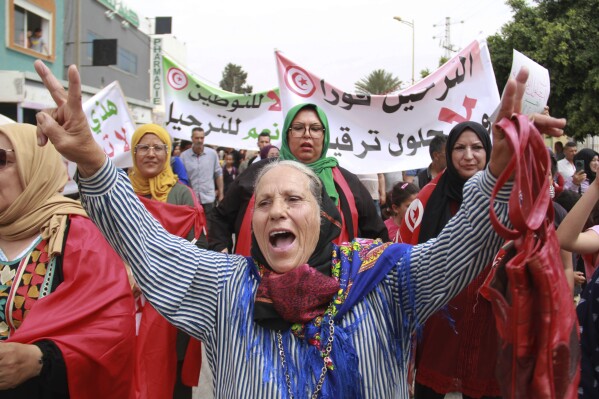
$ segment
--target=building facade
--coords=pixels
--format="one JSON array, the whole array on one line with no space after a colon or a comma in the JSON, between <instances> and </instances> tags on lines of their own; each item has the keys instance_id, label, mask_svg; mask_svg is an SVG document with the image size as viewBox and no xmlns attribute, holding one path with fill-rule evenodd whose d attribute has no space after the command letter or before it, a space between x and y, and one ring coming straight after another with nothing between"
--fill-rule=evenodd
<instances>
[{"instance_id":1,"label":"building facade","mask_svg":"<svg viewBox=\"0 0 599 399\"><path fill-rule=\"evenodd\" d=\"M35 123L35 113L41 109L53 106L53 102L33 68L33 61L38 58L43 60L57 77L65 79L68 65L74 64L78 65L82 80L84 101L117 79L125 95L135 122L139 124L152 122L152 105L150 101L150 37L138 29L139 21L135 12L127 8L123 1L118 0L1 0L0 4L4 5L0 10L0 16L8 28L0 31L0 37L4 46L0 45L0 113L19 122ZM92 66L93 52L92 42L96 39L117 39L117 64L108 66Z\"/></svg>"}]
</instances>

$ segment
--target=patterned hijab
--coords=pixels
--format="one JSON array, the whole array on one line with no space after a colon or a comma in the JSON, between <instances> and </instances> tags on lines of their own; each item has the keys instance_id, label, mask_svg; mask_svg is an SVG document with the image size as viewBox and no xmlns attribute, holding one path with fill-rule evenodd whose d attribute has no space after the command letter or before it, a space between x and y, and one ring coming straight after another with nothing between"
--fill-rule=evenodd
<instances>
[{"instance_id":1,"label":"patterned hijab","mask_svg":"<svg viewBox=\"0 0 599 399\"><path fill-rule=\"evenodd\" d=\"M146 124L137 128L133 135L131 144L133 149L131 153L133 160L133 166L130 170L129 175L133 188L136 194L145 196L151 195L152 199L166 203L169 192L178 180L177 176L173 173L170 163L172 146L170 136L165 129L158 125L154 124ZM155 134L162 142L168 146L166 153L166 159L162 171L157 175L148 179L142 176L136 164L135 151L135 147L145 134Z\"/></svg>"},{"instance_id":2,"label":"patterned hijab","mask_svg":"<svg viewBox=\"0 0 599 399\"><path fill-rule=\"evenodd\" d=\"M467 180L462 178L452 162L452 151L458 139L464 131L468 129L473 131L480 140L486 152L486 158L485 167L490 160L491 148L491 140L488 131L479 123L470 121L460 123L453 127L449 134L446 146L447 150L446 155L447 167L428 200L423 215L418 241L420 243L426 242L429 239L437 236L453 215L450 206L452 202L460 206L463 199L462 195L463 187Z\"/></svg>"},{"instance_id":3,"label":"patterned hijab","mask_svg":"<svg viewBox=\"0 0 599 399\"><path fill-rule=\"evenodd\" d=\"M0 126L0 134L4 134L11 143L15 151L16 165L23 191L19 196L4 212L0 213L0 235L4 240L15 241L32 237L41 233L43 239L49 239L49 253L53 256L59 255L62 251L65 231L68 215L76 215L87 216L79 201L72 200L60 194L68 180L67 170L62 157L49 141L43 148L37 145L36 127L28 124L10 124Z\"/></svg>"},{"instance_id":4,"label":"patterned hijab","mask_svg":"<svg viewBox=\"0 0 599 399\"><path fill-rule=\"evenodd\" d=\"M294 119L299 112L305 108L312 109L316 112L325 130L323 138L323 148L319 159L314 162L306 165L316 173L323 183L327 193L337 206L339 196L335 187L332 173L332 169L338 165L336 158L326 156L329 146L330 134L328 120L325 113L315 104L306 103L297 105L290 109L286 116L283 127L282 145L280 151L280 158L283 160L290 160L299 161L291 152L288 141L288 131Z\"/></svg>"}]
</instances>

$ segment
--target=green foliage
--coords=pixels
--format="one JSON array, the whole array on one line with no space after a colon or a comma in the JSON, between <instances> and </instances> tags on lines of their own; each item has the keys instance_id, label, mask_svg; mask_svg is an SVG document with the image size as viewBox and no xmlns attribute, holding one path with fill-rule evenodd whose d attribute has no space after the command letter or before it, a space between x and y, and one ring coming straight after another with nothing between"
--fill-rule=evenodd
<instances>
[{"instance_id":1,"label":"green foliage","mask_svg":"<svg viewBox=\"0 0 599 399\"><path fill-rule=\"evenodd\" d=\"M228 63L225 67L222 74L222 79L219 83L220 88L227 91L240 94L247 94L252 93L254 87L250 85L246 85L247 74L241 66L232 63Z\"/></svg>"},{"instance_id":2,"label":"green foliage","mask_svg":"<svg viewBox=\"0 0 599 399\"><path fill-rule=\"evenodd\" d=\"M367 94L384 95L399 89L402 83L402 81L391 73L386 71L383 69L376 69L367 76L356 82L355 85L356 92L360 94Z\"/></svg>"},{"instance_id":3,"label":"green foliage","mask_svg":"<svg viewBox=\"0 0 599 399\"><path fill-rule=\"evenodd\" d=\"M420 77L423 78L424 78L430 75L431 73L430 69L429 68L425 68L420 71Z\"/></svg>"},{"instance_id":4,"label":"green foliage","mask_svg":"<svg viewBox=\"0 0 599 399\"><path fill-rule=\"evenodd\" d=\"M533 6L524 0L507 0L514 13L513 21L503 26L501 32L488 38L488 43L499 88L504 86L511 68L512 58L512 49L518 50L548 69L551 77L551 93L549 104L552 115L568 118L567 134L578 139L584 138L587 134L594 135L599 133L599 108L595 103L599 97L599 0L537 0Z\"/></svg>"}]
</instances>

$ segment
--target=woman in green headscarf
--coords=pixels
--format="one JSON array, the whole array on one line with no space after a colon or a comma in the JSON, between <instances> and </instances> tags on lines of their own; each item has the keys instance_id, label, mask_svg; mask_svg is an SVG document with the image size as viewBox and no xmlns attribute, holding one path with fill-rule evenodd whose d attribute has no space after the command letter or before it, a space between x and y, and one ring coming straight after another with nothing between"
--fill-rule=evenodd
<instances>
[{"instance_id":1,"label":"woman in green headscarf","mask_svg":"<svg viewBox=\"0 0 599 399\"><path fill-rule=\"evenodd\" d=\"M340 235L336 242L348 242L357 237L368 238L380 238L388 242L388 234L382 220L377 213L370 195L354 174L338 166L337 160L333 157L327 157L330 135L328 121L325 113L316 104L299 104L290 109L284 121L280 159L295 160L307 165L320 177L328 194L341 211L343 224ZM209 216L209 245L212 250L224 250L232 234L236 234L237 240L235 253L249 256L251 212L247 212L253 208L253 189L255 178L260 169L271 160L266 159L255 163L234 181L224 199Z\"/></svg>"}]
</instances>

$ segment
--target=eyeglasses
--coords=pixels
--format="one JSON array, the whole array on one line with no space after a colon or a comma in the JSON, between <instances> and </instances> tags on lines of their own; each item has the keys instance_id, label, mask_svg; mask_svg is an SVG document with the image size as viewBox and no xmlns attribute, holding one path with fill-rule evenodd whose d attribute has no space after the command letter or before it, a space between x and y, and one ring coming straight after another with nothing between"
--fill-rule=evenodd
<instances>
[{"instance_id":1,"label":"eyeglasses","mask_svg":"<svg viewBox=\"0 0 599 399\"><path fill-rule=\"evenodd\" d=\"M303 137L307 129L311 138L317 139L322 137L324 133L325 129L322 125L312 125L307 127L301 124L297 124L292 126L288 129L290 132L292 137L297 138Z\"/></svg>"},{"instance_id":2,"label":"eyeglasses","mask_svg":"<svg viewBox=\"0 0 599 399\"><path fill-rule=\"evenodd\" d=\"M151 151L149 150L153 150L156 155L161 155L166 153L168 147L166 144L158 145L151 145L153 146L143 144L139 144L135 146L135 153L140 155L142 156L146 155Z\"/></svg>"},{"instance_id":3,"label":"eyeglasses","mask_svg":"<svg viewBox=\"0 0 599 399\"><path fill-rule=\"evenodd\" d=\"M12 149L0 149L0 169L1 169L7 166L8 163L10 163L7 159L7 152L16 152Z\"/></svg>"}]
</instances>

